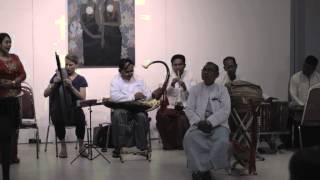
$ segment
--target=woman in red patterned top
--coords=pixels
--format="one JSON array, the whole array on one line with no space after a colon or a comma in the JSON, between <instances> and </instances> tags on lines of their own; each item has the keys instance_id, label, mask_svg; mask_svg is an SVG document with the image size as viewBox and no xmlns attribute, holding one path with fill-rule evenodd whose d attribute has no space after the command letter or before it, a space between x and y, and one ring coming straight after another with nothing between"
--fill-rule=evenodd
<instances>
[{"instance_id":1,"label":"woman in red patterned top","mask_svg":"<svg viewBox=\"0 0 320 180\"><path fill-rule=\"evenodd\" d=\"M11 40L10 36L6 33L0 33L0 125L0 141L2 161L3 180L10 180L9 172L10 164L10 160L11 142L15 135L18 129L20 120L21 120L20 113L20 108L18 96L21 90L21 82L26 79L26 74L22 64L19 59L17 55L9 53L11 46Z\"/></svg>"}]
</instances>

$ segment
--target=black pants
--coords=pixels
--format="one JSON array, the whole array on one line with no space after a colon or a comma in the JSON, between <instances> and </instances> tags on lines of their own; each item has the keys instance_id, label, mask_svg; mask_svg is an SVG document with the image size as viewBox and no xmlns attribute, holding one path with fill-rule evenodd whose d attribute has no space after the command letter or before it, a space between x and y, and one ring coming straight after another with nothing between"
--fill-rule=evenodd
<instances>
[{"instance_id":1,"label":"black pants","mask_svg":"<svg viewBox=\"0 0 320 180\"><path fill-rule=\"evenodd\" d=\"M14 130L13 129L12 134L10 137L6 137L11 139L10 146L10 163L12 163L17 160L18 156L18 142L19 132L18 130ZM2 164L2 156L3 158L2 153L3 145L0 145L0 161ZM3 141L6 141L6 138L4 138L5 140Z\"/></svg>"},{"instance_id":2,"label":"black pants","mask_svg":"<svg viewBox=\"0 0 320 180\"><path fill-rule=\"evenodd\" d=\"M0 129L0 144L1 148L2 164L3 178L4 180L8 180L10 176L10 166L11 146L12 136L17 128L21 119L20 112L20 108L19 101L17 98L13 98L9 97L11 98L5 98L0 100L0 120L1 124Z\"/></svg>"},{"instance_id":3,"label":"black pants","mask_svg":"<svg viewBox=\"0 0 320 180\"><path fill-rule=\"evenodd\" d=\"M11 136L7 136L9 137L1 137L0 140L1 151L2 165L2 170L3 178L4 180L9 179L10 175L10 165L11 147Z\"/></svg>"},{"instance_id":4,"label":"black pants","mask_svg":"<svg viewBox=\"0 0 320 180\"><path fill-rule=\"evenodd\" d=\"M84 139L85 131L85 124L86 126L85 116L82 110L83 109L78 108L74 110L74 126L76 127L75 132L76 135L78 139ZM66 125L65 122L62 121L57 119L58 120L53 120L53 123L55 127L55 131L57 136L59 140L61 140L65 138L66 131L65 129Z\"/></svg>"}]
</instances>

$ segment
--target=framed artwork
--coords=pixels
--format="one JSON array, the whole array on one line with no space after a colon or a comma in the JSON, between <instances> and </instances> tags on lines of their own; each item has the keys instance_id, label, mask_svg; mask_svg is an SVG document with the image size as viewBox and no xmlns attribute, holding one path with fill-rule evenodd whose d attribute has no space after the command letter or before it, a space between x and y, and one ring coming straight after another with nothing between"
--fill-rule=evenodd
<instances>
[{"instance_id":1,"label":"framed artwork","mask_svg":"<svg viewBox=\"0 0 320 180\"><path fill-rule=\"evenodd\" d=\"M135 41L134 22L135 18L134 11L134 0L68 0L68 52L77 55L81 61L82 67L84 68L97 67L114 67L118 66L119 60L123 57L128 57L134 60L135 56Z\"/></svg>"}]
</instances>

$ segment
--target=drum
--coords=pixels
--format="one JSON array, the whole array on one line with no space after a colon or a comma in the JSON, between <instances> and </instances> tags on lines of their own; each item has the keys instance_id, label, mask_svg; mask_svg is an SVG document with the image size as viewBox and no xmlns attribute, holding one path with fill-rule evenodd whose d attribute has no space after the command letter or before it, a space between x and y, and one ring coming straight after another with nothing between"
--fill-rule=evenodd
<instances>
[{"instance_id":1,"label":"drum","mask_svg":"<svg viewBox=\"0 0 320 180\"><path fill-rule=\"evenodd\" d=\"M231 103L232 107L236 109L239 114L245 114L249 111L252 111L252 107L253 108L259 105L263 100L261 87L252 83L245 81L238 80L230 83L227 83L226 86L228 90L230 95Z\"/></svg>"},{"instance_id":2,"label":"drum","mask_svg":"<svg viewBox=\"0 0 320 180\"><path fill-rule=\"evenodd\" d=\"M259 126L261 132L278 132L287 131L288 129L288 115L289 113L288 102L284 101L274 101L270 103L261 103L259 112L260 118L260 122Z\"/></svg>"},{"instance_id":3,"label":"drum","mask_svg":"<svg viewBox=\"0 0 320 180\"><path fill-rule=\"evenodd\" d=\"M261 103L259 109L259 118L260 116L258 123L258 127L259 127L261 132L268 132L272 131L272 121L271 104L269 103Z\"/></svg>"}]
</instances>

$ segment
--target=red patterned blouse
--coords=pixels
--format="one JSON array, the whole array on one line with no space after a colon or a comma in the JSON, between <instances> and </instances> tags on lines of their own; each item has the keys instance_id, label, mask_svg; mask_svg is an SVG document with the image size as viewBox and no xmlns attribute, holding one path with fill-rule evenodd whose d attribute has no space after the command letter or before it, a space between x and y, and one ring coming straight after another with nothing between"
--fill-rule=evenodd
<instances>
[{"instance_id":1,"label":"red patterned blouse","mask_svg":"<svg viewBox=\"0 0 320 180\"><path fill-rule=\"evenodd\" d=\"M1 82L10 81L15 81L19 83L19 84L24 80L26 79L26 74L23 66L18 56L14 54L9 54L9 59L10 60L6 61L0 58L0 84ZM8 88L0 87L0 97L13 97L17 96L20 92L20 88L17 88L18 86L15 88Z\"/></svg>"}]
</instances>

